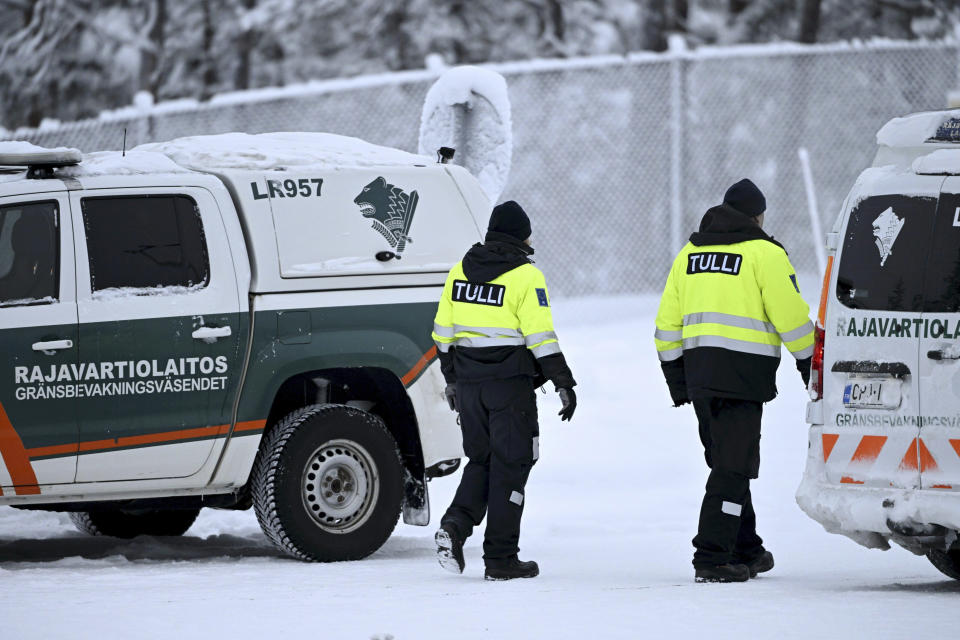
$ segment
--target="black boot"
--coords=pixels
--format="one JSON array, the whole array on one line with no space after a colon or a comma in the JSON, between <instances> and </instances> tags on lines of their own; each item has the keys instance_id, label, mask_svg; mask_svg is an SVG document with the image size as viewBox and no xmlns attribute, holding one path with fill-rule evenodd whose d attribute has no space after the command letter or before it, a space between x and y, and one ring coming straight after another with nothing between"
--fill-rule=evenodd
<instances>
[{"instance_id":1,"label":"black boot","mask_svg":"<svg viewBox=\"0 0 960 640\"><path fill-rule=\"evenodd\" d=\"M487 561L486 565L485 576L485 580L498 581L509 580L517 578L532 578L539 575L539 568L536 562L532 561L520 561L516 556L502 560Z\"/></svg>"},{"instance_id":2,"label":"black boot","mask_svg":"<svg viewBox=\"0 0 960 640\"><path fill-rule=\"evenodd\" d=\"M755 578L759 573L763 573L771 570L774 566L774 559L772 553L766 550L759 555L749 560L743 559L736 560L746 565L749 569L751 578Z\"/></svg>"},{"instance_id":3,"label":"black boot","mask_svg":"<svg viewBox=\"0 0 960 640\"><path fill-rule=\"evenodd\" d=\"M750 570L746 565L740 564L728 564L721 565L695 567L695 581L699 583L715 582L717 583L744 582L750 579Z\"/></svg>"},{"instance_id":4,"label":"black boot","mask_svg":"<svg viewBox=\"0 0 960 640\"><path fill-rule=\"evenodd\" d=\"M462 574L465 567L465 562L463 554L463 541L455 530L450 525L441 525L435 536L435 540L437 547L436 553L440 564L444 569L453 573Z\"/></svg>"}]
</instances>

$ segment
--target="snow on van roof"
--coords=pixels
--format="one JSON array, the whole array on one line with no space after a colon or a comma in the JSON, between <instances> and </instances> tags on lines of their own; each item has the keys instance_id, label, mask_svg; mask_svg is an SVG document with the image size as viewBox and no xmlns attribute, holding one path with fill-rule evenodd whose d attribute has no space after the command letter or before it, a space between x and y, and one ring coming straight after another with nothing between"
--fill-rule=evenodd
<instances>
[{"instance_id":1,"label":"snow on van roof","mask_svg":"<svg viewBox=\"0 0 960 640\"><path fill-rule=\"evenodd\" d=\"M38 146L26 141L0 141L0 155L51 153L80 153L77 149L65 147L47 148Z\"/></svg>"},{"instance_id":2,"label":"snow on van roof","mask_svg":"<svg viewBox=\"0 0 960 640\"><path fill-rule=\"evenodd\" d=\"M940 149L929 154L920 157L914 160L912 164L912 169L914 173L925 175L956 175L960 174L960 149Z\"/></svg>"},{"instance_id":3,"label":"snow on van roof","mask_svg":"<svg viewBox=\"0 0 960 640\"><path fill-rule=\"evenodd\" d=\"M940 127L952 119L960 119L960 110L944 110L942 111L922 112L892 119L883 126L877 133L877 144L892 147L911 147L920 146L932 138L937 137ZM947 143L952 140L942 140Z\"/></svg>"},{"instance_id":4,"label":"snow on van roof","mask_svg":"<svg viewBox=\"0 0 960 640\"><path fill-rule=\"evenodd\" d=\"M187 137L165 142L144 144L136 147L134 151L162 154L182 167L197 170L220 169L265 170L313 167L320 168L395 165L420 165L432 163L433 159L391 148L374 145L357 138L324 133L298 132L281 132L258 134L232 133L216 135Z\"/></svg>"},{"instance_id":5,"label":"snow on van roof","mask_svg":"<svg viewBox=\"0 0 960 640\"><path fill-rule=\"evenodd\" d=\"M79 178L112 175L130 175L182 173L189 173L188 169L182 167L163 154L133 149L123 154L119 151L104 151L85 154L81 164L61 169L57 172L57 177L66 177Z\"/></svg>"}]
</instances>

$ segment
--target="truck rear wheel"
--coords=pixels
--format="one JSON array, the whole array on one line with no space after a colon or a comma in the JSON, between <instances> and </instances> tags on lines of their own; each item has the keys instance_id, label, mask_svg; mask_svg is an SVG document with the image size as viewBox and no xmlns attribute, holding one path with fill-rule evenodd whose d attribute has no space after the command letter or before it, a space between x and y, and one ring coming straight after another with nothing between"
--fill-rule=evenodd
<instances>
[{"instance_id":1,"label":"truck rear wheel","mask_svg":"<svg viewBox=\"0 0 960 640\"><path fill-rule=\"evenodd\" d=\"M197 509L123 511L118 509L70 512L70 519L79 531L95 536L109 536L128 539L141 535L162 536L181 536L192 526L200 511L198 507Z\"/></svg>"},{"instance_id":2,"label":"truck rear wheel","mask_svg":"<svg viewBox=\"0 0 960 640\"><path fill-rule=\"evenodd\" d=\"M940 571L947 576L956 580L960 580L960 550L941 551L939 550L932 550L927 552L927 556L931 563Z\"/></svg>"},{"instance_id":3,"label":"truck rear wheel","mask_svg":"<svg viewBox=\"0 0 960 640\"><path fill-rule=\"evenodd\" d=\"M273 544L289 555L302 560L324 562L362 559L379 549L394 530L400 514L403 491L403 470L395 441L379 416L354 408L341 405L314 405L291 413L272 428L264 438L251 475L251 486L254 506L260 526Z\"/></svg>"}]
</instances>

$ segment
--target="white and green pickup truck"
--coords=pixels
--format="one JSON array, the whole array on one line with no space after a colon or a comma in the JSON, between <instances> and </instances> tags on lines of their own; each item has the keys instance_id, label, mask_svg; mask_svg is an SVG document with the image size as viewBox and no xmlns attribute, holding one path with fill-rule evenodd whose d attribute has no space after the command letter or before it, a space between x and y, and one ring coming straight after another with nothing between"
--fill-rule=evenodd
<instances>
[{"instance_id":1,"label":"white and green pickup truck","mask_svg":"<svg viewBox=\"0 0 960 640\"><path fill-rule=\"evenodd\" d=\"M407 523L426 525L430 519L426 480L455 471L462 453L458 425L443 399L444 384L429 331L447 271L480 236L491 206L488 197L465 168L327 133L202 136L142 146L123 154L41 149L25 143L0 143L0 238L0 450L0 505L69 512L81 531L118 536L183 534L203 507L254 509L265 533L280 549L299 559L326 561L362 558L379 548L391 534L402 512Z\"/></svg>"}]
</instances>

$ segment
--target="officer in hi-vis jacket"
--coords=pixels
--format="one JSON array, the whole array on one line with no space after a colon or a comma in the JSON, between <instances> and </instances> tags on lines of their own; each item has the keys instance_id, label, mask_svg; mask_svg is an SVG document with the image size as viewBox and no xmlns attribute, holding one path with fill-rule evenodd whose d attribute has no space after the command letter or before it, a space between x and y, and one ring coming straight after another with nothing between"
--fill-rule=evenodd
<instances>
[{"instance_id":1,"label":"officer in hi-vis jacket","mask_svg":"<svg viewBox=\"0 0 960 640\"><path fill-rule=\"evenodd\" d=\"M662 296L656 322L655 343L674 406L693 403L710 472L700 515L698 534L693 540L695 577L698 582L745 581L773 568L773 557L758 537L748 481L758 477L762 405L776 397L775 377L783 343L793 355L804 382L808 383L815 330L809 319L809 307L801 297L794 270L783 247L762 230L766 200L752 181L745 179L728 188L722 204L706 211L699 228L674 261Z\"/></svg>"},{"instance_id":2,"label":"officer in hi-vis jacket","mask_svg":"<svg viewBox=\"0 0 960 640\"><path fill-rule=\"evenodd\" d=\"M485 579L494 580L537 577L539 569L535 562L518 560L518 540L528 475L538 456L539 433L535 389L550 379L559 393L563 404L561 419L570 420L576 407L575 383L554 333L548 293L543 273L532 264L531 227L527 215L516 202L509 201L493 208L484 244L475 244L449 273L437 311L433 333L447 385L446 394L450 407L460 413L464 452L469 460L453 501L443 517L436 538L438 557L443 568L459 574L464 570L463 543L487 514L484 544Z\"/></svg>"}]
</instances>

